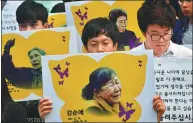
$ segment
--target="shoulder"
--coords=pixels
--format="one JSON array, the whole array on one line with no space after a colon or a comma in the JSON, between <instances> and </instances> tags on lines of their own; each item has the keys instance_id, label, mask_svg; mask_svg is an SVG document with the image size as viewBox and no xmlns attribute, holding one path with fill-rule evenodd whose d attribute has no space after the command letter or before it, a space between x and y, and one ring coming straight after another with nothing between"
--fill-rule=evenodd
<instances>
[{"instance_id":1,"label":"shoulder","mask_svg":"<svg viewBox=\"0 0 193 123\"><path fill-rule=\"evenodd\" d=\"M89 100L87 103L87 107L86 112L91 113L89 114L100 115L109 115L110 113L101 107L99 103L96 102L98 101L93 100Z\"/></svg>"},{"instance_id":2,"label":"shoulder","mask_svg":"<svg viewBox=\"0 0 193 123\"><path fill-rule=\"evenodd\" d=\"M174 27L174 32L178 31L180 29L184 28L184 25L185 27L188 23L188 19L189 18L185 17L181 19L177 19Z\"/></svg>"},{"instance_id":3,"label":"shoulder","mask_svg":"<svg viewBox=\"0 0 193 123\"><path fill-rule=\"evenodd\" d=\"M95 100L91 100L87 101L87 106L88 106L86 110L88 112L94 114L98 114L98 115L102 113L103 111L101 107L99 105Z\"/></svg>"},{"instance_id":4,"label":"shoulder","mask_svg":"<svg viewBox=\"0 0 193 123\"><path fill-rule=\"evenodd\" d=\"M184 46L173 43L170 45L172 45L172 49L175 54L173 55L180 57L192 57L192 50Z\"/></svg>"},{"instance_id":5,"label":"shoulder","mask_svg":"<svg viewBox=\"0 0 193 123\"><path fill-rule=\"evenodd\" d=\"M133 31L129 30L126 29L125 32L131 35L135 35L135 33Z\"/></svg>"}]
</instances>

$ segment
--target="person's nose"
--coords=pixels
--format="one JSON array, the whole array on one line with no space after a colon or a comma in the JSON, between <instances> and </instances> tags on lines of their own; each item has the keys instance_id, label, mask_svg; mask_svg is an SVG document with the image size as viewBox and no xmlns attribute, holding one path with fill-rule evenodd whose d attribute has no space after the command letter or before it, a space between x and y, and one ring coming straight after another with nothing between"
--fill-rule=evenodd
<instances>
[{"instance_id":1,"label":"person's nose","mask_svg":"<svg viewBox=\"0 0 193 123\"><path fill-rule=\"evenodd\" d=\"M161 43L165 41L162 36L159 41Z\"/></svg>"},{"instance_id":2,"label":"person's nose","mask_svg":"<svg viewBox=\"0 0 193 123\"><path fill-rule=\"evenodd\" d=\"M187 2L185 1L181 3L181 5L183 8L187 7Z\"/></svg>"},{"instance_id":3,"label":"person's nose","mask_svg":"<svg viewBox=\"0 0 193 123\"><path fill-rule=\"evenodd\" d=\"M33 30L33 28L29 25L27 25L26 28L26 30Z\"/></svg>"},{"instance_id":4,"label":"person's nose","mask_svg":"<svg viewBox=\"0 0 193 123\"><path fill-rule=\"evenodd\" d=\"M98 46L97 52L104 52L103 46L100 44Z\"/></svg>"},{"instance_id":5,"label":"person's nose","mask_svg":"<svg viewBox=\"0 0 193 123\"><path fill-rule=\"evenodd\" d=\"M120 88L117 84L114 84L114 91L117 92L121 89Z\"/></svg>"},{"instance_id":6,"label":"person's nose","mask_svg":"<svg viewBox=\"0 0 193 123\"><path fill-rule=\"evenodd\" d=\"M33 63L37 61L36 57L35 59L34 57L32 60Z\"/></svg>"}]
</instances>

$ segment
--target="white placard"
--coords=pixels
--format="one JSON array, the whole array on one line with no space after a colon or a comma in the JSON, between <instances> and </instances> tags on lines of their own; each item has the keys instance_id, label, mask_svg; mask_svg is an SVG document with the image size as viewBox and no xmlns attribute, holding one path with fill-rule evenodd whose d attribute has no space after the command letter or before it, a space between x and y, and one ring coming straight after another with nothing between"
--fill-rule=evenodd
<instances>
[{"instance_id":1,"label":"white placard","mask_svg":"<svg viewBox=\"0 0 193 123\"><path fill-rule=\"evenodd\" d=\"M190 58L161 58L155 59L155 75L156 89L156 93L161 96L166 105L166 111L163 116L163 121L166 122L192 122L192 108L193 110L192 101L192 73L193 75L192 66L192 57Z\"/></svg>"}]
</instances>

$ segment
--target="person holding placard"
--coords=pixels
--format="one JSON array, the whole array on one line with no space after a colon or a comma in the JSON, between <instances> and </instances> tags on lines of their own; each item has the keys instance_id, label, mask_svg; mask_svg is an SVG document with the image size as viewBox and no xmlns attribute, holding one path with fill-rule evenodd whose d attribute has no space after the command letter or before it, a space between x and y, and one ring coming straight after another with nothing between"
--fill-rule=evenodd
<instances>
[{"instance_id":1,"label":"person holding placard","mask_svg":"<svg viewBox=\"0 0 193 123\"><path fill-rule=\"evenodd\" d=\"M110 22L109 19L100 17L91 20L87 22L84 28L82 34L82 38L81 36L84 45L86 49L87 53L94 53L111 52L115 52L117 49L118 39L117 39L119 34L117 28L116 30L116 25ZM51 100L47 98L44 98L40 100L39 106L38 108L40 116L41 117L43 118L52 111L53 107L52 106L52 102ZM158 113L158 121L160 121L161 117L165 111L166 109L164 102L161 100L160 96L154 96L153 101L153 107Z\"/></svg>"},{"instance_id":2,"label":"person holding placard","mask_svg":"<svg viewBox=\"0 0 193 123\"><path fill-rule=\"evenodd\" d=\"M172 31L174 27L176 20L176 15L175 11L171 5L166 3L166 2L161 0L157 0L151 1L152 0L148 0L144 2L144 4L140 8L137 13L138 23L141 30L146 40L143 44L138 47L133 49L135 51L153 50L154 56L157 57L161 57L165 56L170 57L191 57L192 55L192 50L189 49L180 45L174 44L171 40L173 34Z\"/></svg>"}]
</instances>

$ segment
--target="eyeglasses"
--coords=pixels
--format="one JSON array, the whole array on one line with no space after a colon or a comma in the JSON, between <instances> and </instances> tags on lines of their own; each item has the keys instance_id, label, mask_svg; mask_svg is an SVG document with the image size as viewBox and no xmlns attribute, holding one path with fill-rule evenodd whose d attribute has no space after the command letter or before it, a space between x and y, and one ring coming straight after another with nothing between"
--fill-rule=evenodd
<instances>
[{"instance_id":1,"label":"eyeglasses","mask_svg":"<svg viewBox=\"0 0 193 123\"><path fill-rule=\"evenodd\" d=\"M161 35L153 34L151 35L147 30L147 32L150 36L152 41L158 41L162 38L164 41L168 41L171 40L173 34L169 34Z\"/></svg>"}]
</instances>

